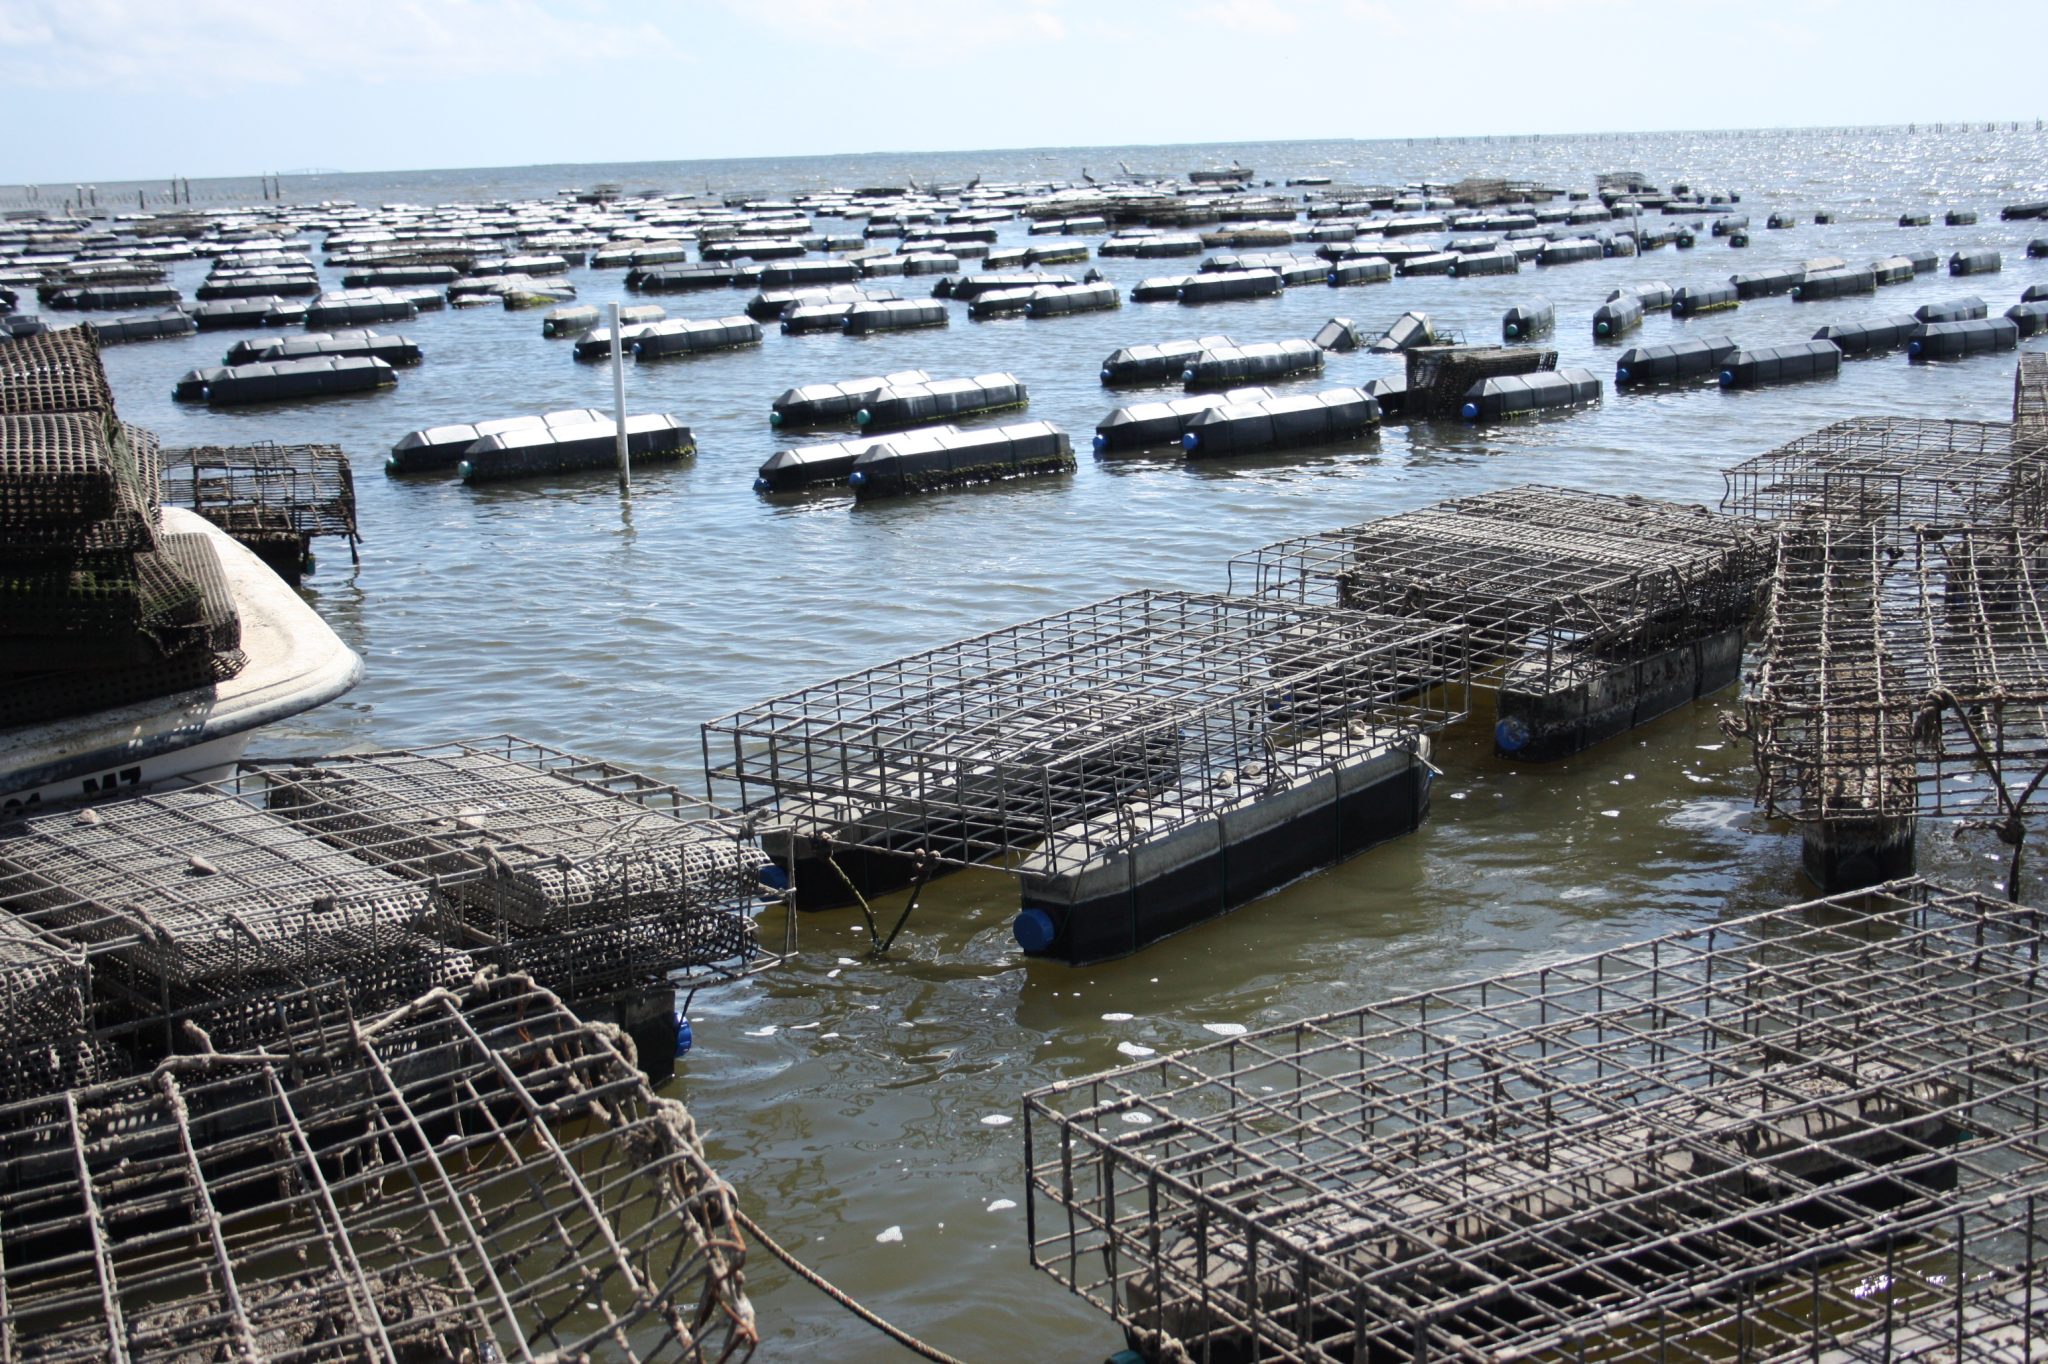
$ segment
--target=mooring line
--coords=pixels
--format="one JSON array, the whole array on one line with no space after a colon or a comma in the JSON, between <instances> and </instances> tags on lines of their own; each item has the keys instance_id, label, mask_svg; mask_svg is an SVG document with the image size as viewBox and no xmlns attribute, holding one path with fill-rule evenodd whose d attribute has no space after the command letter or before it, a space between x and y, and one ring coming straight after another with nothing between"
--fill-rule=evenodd
<instances>
[{"instance_id":1,"label":"mooring line","mask_svg":"<svg viewBox=\"0 0 2048 1364\"><path fill-rule=\"evenodd\" d=\"M742 1228L787 1267L858 1317L910 1350L935 1364L965 1364L960 1359L922 1341L890 1323L859 1303L801 1262L774 1240L752 1219L735 1207L734 1215Z\"/></svg>"}]
</instances>

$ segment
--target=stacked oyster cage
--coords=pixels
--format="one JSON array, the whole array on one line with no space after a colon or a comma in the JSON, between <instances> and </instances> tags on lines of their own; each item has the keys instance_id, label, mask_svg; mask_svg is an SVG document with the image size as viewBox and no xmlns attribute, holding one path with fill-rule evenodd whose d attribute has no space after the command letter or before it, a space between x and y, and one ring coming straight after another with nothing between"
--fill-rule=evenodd
<instances>
[{"instance_id":1,"label":"stacked oyster cage","mask_svg":"<svg viewBox=\"0 0 2048 1364\"><path fill-rule=\"evenodd\" d=\"M167 534L161 526L157 444L154 435L119 421L90 328L73 328L15 341L0 353L0 641L0 729L45 722L207 686L235 675L244 666L239 625L213 548L203 535Z\"/></svg>"}]
</instances>

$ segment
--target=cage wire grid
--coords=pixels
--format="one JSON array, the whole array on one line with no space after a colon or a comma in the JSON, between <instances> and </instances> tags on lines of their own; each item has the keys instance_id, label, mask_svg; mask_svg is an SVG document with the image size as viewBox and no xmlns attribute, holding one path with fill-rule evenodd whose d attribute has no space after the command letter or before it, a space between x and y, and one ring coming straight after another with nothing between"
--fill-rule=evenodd
<instances>
[{"instance_id":1,"label":"cage wire grid","mask_svg":"<svg viewBox=\"0 0 2048 1364\"><path fill-rule=\"evenodd\" d=\"M164 498L172 505L190 509L232 535L289 534L304 537L334 534L354 543L360 540L351 464L337 445L280 445L271 441L242 446L177 447L162 452Z\"/></svg>"},{"instance_id":2,"label":"cage wire grid","mask_svg":"<svg viewBox=\"0 0 2048 1364\"><path fill-rule=\"evenodd\" d=\"M1621 663L1681 640L1745 624L1769 562L1769 532L1734 518L1679 504L1530 485L1439 503L1416 511L1275 543L1230 561L1230 590L1269 598L1418 616L1455 626L1464 634L1483 675L1497 682L1509 666L1521 680L1543 687L1591 659Z\"/></svg>"},{"instance_id":3,"label":"cage wire grid","mask_svg":"<svg viewBox=\"0 0 2048 1364\"><path fill-rule=\"evenodd\" d=\"M231 781L140 795L17 818L0 828L0 910L86 952L96 1033L164 1050L179 1045L185 1020L234 1039L264 1039L278 1027L276 999L322 990L358 1009L385 1007L485 965L532 973L578 999L737 979L780 964L796 947L788 923L781 952L764 947L754 920L766 894L748 822L692 801L669 783L510 736L412 750L247 764Z\"/></svg>"},{"instance_id":4,"label":"cage wire grid","mask_svg":"<svg viewBox=\"0 0 2048 1364\"><path fill-rule=\"evenodd\" d=\"M430 994L287 1052L205 1053L171 1058L149 1074L0 1107L0 1226L6 1227L0 1354L63 1361L553 1359L740 1361L757 1343L731 1191L710 1166L686 1108L652 1093L615 1031L584 1023L528 978L506 977Z\"/></svg>"},{"instance_id":5,"label":"cage wire grid","mask_svg":"<svg viewBox=\"0 0 2048 1364\"><path fill-rule=\"evenodd\" d=\"M1407 742L1464 714L1464 658L1442 626L1314 606L1178 592L1141 592L1110 598L869 668L714 719L703 726L706 771L747 810L773 806L779 819L828 827L847 844L921 850L939 862L969 865L1033 845L1066 860L1123 847L1138 834L1112 813L1142 801L1150 834L1189 822L1242 798L1241 776L1257 769L1274 781L1355 755L1363 742Z\"/></svg>"},{"instance_id":6,"label":"cage wire grid","mask_svg":"<svg viewBox=\"0 0 2048 1364\"><path fill-rule=\"evenodd\" d=\"M1723 511L1776 522L1806 511L1881 524L1893 538L1909 534L1911 527L2005 523L2038 528L2048 523L2048 444L2016 438L2016 426L1999 422L1897 417L1859 417L1837 422L1724 471Z\"/></svg>"},{"instance_id":7,"label":"cage wire grid","mask_svg":"<svg viewBox=\"0 0 2048 1364\"><path fill-rule=\"evenodd\" d=\"M1032 1262L1113 1317L1157 1359L1291 1361L1448 1358L1762 1359L1893 1340L1901 1327L2036 1331L2045 1176L2043 922L2040 912L1915 880L1674 934L1592 956L1352 1009L1035 1091L1024 1099Z\"/></svg>"},{"instance_id":8,"label":"cage wire grid","mask_svg":"<svg viewBox=\"0 0 2048 1364\"><path fill-rule=\"evenodd\" d=\"M0 415L67 412L112 414L115 402L98 353L96 339L87 326L53 330L13 340L0 349Z\"/></svg>"},{"instance_id":9,"label":"cage wire grid","mask_svg":"<svg viewBox=\"0 0 2048 1364\"><path fill-rule=\"evenodd\" d=\"M2005 527L1919 528L1900 540L1867 523L1823 516L1799 518L1783 527L1766 606L1766 624L1742 701L1742 728L1753 743L1760 803L1772 813L1800 821L1949 814L1995 824L2016 844L2025 807L2048 769L2048 614L2043 611L2042 584L2048 573L2048 532Z\"/></svg>"}]
</instances>

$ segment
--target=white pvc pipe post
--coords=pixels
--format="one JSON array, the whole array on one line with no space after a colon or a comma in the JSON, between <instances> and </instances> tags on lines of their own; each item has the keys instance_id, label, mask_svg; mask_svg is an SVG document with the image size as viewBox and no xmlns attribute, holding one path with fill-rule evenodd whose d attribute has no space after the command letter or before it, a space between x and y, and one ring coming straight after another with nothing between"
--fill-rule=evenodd
<instances>
[{"instance_id":1,"label":"white pvc pipe post","mask_svg":"<svg viewBox=\"0 0 2048 1364\"><path fill-rule=\"evenodd\" d=\"M630 464L627 431L620 304L616 301L609 303L609 316L611 331L611 345L610 352L613 383L617 471L621 496L630 496Z\"/></svg>"}]
</instances>

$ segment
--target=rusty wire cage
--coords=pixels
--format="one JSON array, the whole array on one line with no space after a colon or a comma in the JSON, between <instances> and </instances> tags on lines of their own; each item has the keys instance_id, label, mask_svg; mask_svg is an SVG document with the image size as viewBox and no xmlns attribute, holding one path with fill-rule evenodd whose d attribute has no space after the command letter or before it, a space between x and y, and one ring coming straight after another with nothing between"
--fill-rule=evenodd
<instances>
[{"instance_id":1,"label":"rusty wire cage","mask_svg":"<svg viewBox=\"0 0 2048 1364\"><path fill-rule=\"evenodd\" d=\"M1742 724L1753 744L1762 806L1797 821L1896 819L1947 814L1996 826L2017 846L2029 799L2048 772L2048 618L2041 586L2048 571L2048 532L2001 527L1921 528L1901 538L1863 521L1807 516L1785 526L1767 602L1764 631L1743 697Z\"/></svg>"},{"instance_id":2,"label":"rusty wire cage","mask_svg":"<svg viewBox=\"0 0 2048 1364\"><path fill-rule=\"evenodd\" d=\"M46 1361L373 1361L472 1360L743 1361L758 1337L743 1281L745 1246L735 1229L732 1191L711 1168L687 1110L653 1093L615 1032L582 1023L550 993L517 975L433 992L386 1014L305 1038L288 1051L180 1055L144 1075L0 1107L0 1222L7 1230L0 1338Z\"/></svg>"},{"instance_id":3,"label":"rusty wire cage","mask_svg":"<svg viewBox=\"0 0 2048 1364\"><path fill-rule=\"evenodd\" d=\"M341 447L330 445L282 445L264 442L239 447L180 447L162 452L162 489L165 503L190 509L245 544L287 537L301 542L322 535L344 537L353 549L360 539L351 466Z\"/></svg>"},{"instance_id":4,"label":"rusty wire cage","mask_svg":"<svg viewBox=\"0 0 2048 1364\"><path fill-rule=\"evenodd\" d=\"M1034 1092L1024 1102L1033 1263L1115 1318L1151 1359L1258 1361L1832 1358L1825 1350L1894 1342L1906 1326L1953 1339L1959 1321L2034 1325L2046 1290L2033 1276L2048 1230L2048 1073L2041 1043L2048 1002L2042 913L1917 880L1680 932L1596 955L1346 1010Z\"/></svg>"},{"instance_id":5,"label":"rusty wire cage","mask_svg":"<svg viewBox=\"0 0 2048 1364\"><path fill-rule=\"evenodd\" d=\"M2033 351L2021 354L2015 372L2013 408L2013 421L2020 437L2032 447L2048 443L2048 352Z\"/></svg>"},{"instance_id":6,"label":"rusty wire cage","mask_svg":"<svg viewBox=\"0 0 2048 1364\"><path fill-rule=\"evenodd\" d=\"M707 772L735 792L740 808L771 807L795 825L825 828L846 845L921 851L940 862L963 866L1034 846L1054 864L1076 863L1189 824L1243 799L1246 773L1277 784L1355 756L1362 744L1407 742L1464 714L1463 657L1443 626L1319 606L1212 595L1145 591L1119 596L919 653L776 698L711 721L703 729ZM1116 817L1142 804L1143 820Z\"/></svg>"},{"instance_id":7,"label":"rusty wire cage","mask_svg":"<svg viewBox=\"0 0 2048 1364\"><path fill-rule=\"evenodd\" d=\"M189 1045L188 1021L237 1045L260 1043L283 1026L276 999L326 997L355 1010L382 1008L485 966L528 972L579 1000L740 978L784 959L762 947L754 918L766 889L755 879L764 862L744 822L690 802L673 787L623 769L508 736L423 749L248 765L232 781L23 816L0 828L0 909L86 950L92 968L93 1030L152 1055Z\"/></svg>"},{"instance_id":8,"label":"rusty wire cage","mask_svg":"<svg viewBox=\"0 0 2048 1364\"><path fill-rule=\"evenodd\" d=\"M1230 562L1230 589L1266 598L1415 616L1453 626L1469 644L1482 675L1496 679L1511 669L1524 685L1545 689L1591 663L1623 663L1682 641L1743 626L1751 618L1770 557L1770 534L1760 526L1694 506L1531 485L1434 504L1416 511L1288 540L1241 555Z\"/></svg>"},{"instance_id":9,"label":"rusty wire cage","mask_svg":"<svg viewBox=\"0 0 2048 1364\"><path fill-rule=\"evenodd\" d=\"M1805 512L1876 524L1892 537L1907 535L1912 527L1993 524L2048 527L2048 446L2034 447L2014 439L2015 427L2009 423L1899 417L1857 417L1838 422L1724 471L1724 511L1774 521Z\"/></svg>"}]
</instances>

